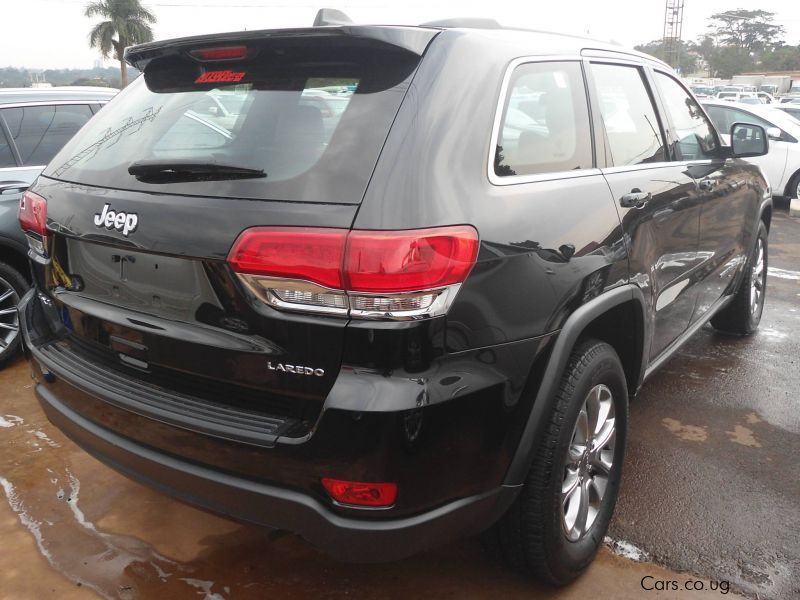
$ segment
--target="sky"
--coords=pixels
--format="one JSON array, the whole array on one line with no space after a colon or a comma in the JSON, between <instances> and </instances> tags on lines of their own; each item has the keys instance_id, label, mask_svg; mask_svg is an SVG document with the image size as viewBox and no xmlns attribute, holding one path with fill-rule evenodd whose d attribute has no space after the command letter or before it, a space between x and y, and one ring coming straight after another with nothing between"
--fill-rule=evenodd
<instances>
[{"instance_id":1,"label":"sky","mask_svg":"<svg viewBox=\"0 0 800 600\"><path fill-rule=\"evenodd\" d=\"M665 0L568 0L539 2L535 0L399 0L392 1L345 0L340 3L323 0L318 3L284 0L153 0L141 2L156 14L158 21L154 28L156 40L216 32L288 27L305 27L311 25L318 8L325 6L344 10L356 23L415 24L430 20L458 16L475 16L496 18L501 24L584 35L629 46L662 38ZM0 36L0 67L55 68L90 68L99 57L98 51L88 48L88 32L95 21L82 16L86 0L0 0L3 11L3 32ZM800 0L685 0L683 40L695 40L706 31L707 19L711 14L737 8L758 8L776 13L776 22L786 28L785 42L794 45L800 44Z\"/></svg>"}]
</instances>

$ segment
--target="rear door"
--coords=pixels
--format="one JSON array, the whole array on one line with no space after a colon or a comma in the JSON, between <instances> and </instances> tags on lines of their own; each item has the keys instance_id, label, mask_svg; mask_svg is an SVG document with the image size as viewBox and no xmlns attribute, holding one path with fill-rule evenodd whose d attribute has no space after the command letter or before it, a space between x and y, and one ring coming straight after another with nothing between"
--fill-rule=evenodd
<instances>
[{"instance_id":1,"label":"rear door","mask_svg":"<svg viewBox=\"0 0 800 600\"><path fill-rule=\"evenodd\" d=\"M656 101L647 72L643 66L624 62L592 61L590 70L594 92L605 130L608 166L602 170L617 204L628 246L632 282L641 286L650 305L649 315L651 336L650 357L655 358L688 327L697 296L697 279L694 273L699 263L697 251L700 207L696 186L682 165L673 162L666 141L666 128L656 109Z\"/></svg>"}]
</instances>

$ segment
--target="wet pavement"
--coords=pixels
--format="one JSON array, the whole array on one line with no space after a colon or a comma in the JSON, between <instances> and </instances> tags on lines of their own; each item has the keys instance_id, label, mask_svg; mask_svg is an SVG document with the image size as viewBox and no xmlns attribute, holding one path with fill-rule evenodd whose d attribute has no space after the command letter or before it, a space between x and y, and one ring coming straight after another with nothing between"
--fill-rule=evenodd
<instances>
[{"instance_id":1,"label":"wet pavement","mask_svg":"<svg viewBox=\"0 0 800 600\"><path fill-rule=\"evenodd\" d=\"M767 302L758 333L748 338L727 338L706 327L648 382L631 408L629 444L621 493L610 534L635 544L663 565L730 581L749 594L770 598L800 598L800 347L800 219L791 219L785 209L776 212L771 229Z\"/></svg>"},{"instance_id":2,"label":"wet pavement","mask_svg":"<svg viewBox=\"0 0 800 600\"><path fill-rule=\"evenodd\" d=\"M708 590L712 581L730 581L736 590L752 597L786 599L800 596L800 362L800 220L791 220L785 209L776 214L773 226L768 300L760 331L751 338L725 338L706 328L656 375L631 407L629 446L621 497L611 530L612 539L629 541L662 566L625 559L605 548L585 576L558 593L535 585L485 556L476 540L461 541L400 562L383 565L343 565L319 553L296 537L243 526L192 508L128 480L89 457L49 424L34 399L27 367L20 359L0 374L0 598L208 598L402 597L507 598L714 598L724 594ZM658 591L662 581L676 581L677 590ZM695 588L705 585L706 592L685 591L686 583Z\"/></svg>"}]
</instances>

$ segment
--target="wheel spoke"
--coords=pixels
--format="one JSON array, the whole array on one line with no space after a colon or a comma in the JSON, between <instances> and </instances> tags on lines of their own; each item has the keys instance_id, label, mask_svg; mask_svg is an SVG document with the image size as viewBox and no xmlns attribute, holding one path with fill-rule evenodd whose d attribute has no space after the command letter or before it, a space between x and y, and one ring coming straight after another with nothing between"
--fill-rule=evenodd
<instances>
[{"instance_id":1,"label":"wheel spoke","mask_svg":"<svg viewBox=\"0 0 800 600\"><path fill-rule=\"evenodd\" d=\"M574 528L577 533L581 536L585 534L589 510L589 481L585 481L579 486L580 492L579 503Z\"/></svg>"},{"instance_id":2,"label":"wheel spoke","mask_svg":"<svg viewBox=\"0 0 800 600\"><path fill-rule=\"evenodd\" d=\"M612 445L615 440L616 427L615 426L615 420L612 418L607 420L602 430L598 434L595 439L595 442L592 449L593 453L598 453L607 446Z\"/></svg>"},{"instance_id":3,"label":"wheel spoke","mask_svg":"<svg viewBox=\"0 0 800 600\"><path fill-rule=\"evenodd\" d=\"M595 472L599 475L606 477L610 475L611 468L613 464L613 452L608 450L603 451L599 451L591 456L590 465Z\"/></svg>"},{"instance_id":4,"label":"wheel spoke","mask_svg":"<svg viewBox=\"0 0 800 600\"><path fill-rule=\"evenodd\" d=\"M0 323L0 329L4 329L14 331L18 331L19 327L17 325L8 323Z\"/></svg>"},{"instance_id":5,"label":"wheel spoke","mask_svg":"<svg viewBox=\"0 0 800 600\"><path fill-rule=\"evenodd\" d=\"M598 421L600 416L600 387L596 386L590 393L585 404L585 408L588 418L587 427L588 433L587 440L591 440L594 436L597 430Z\"/></svg>"},{"instance_id":6,"label":"wheel spoke","mask_svg":"<svg viewBox=\"0 0 800 600\"><path fill-rule=\"evenodd\" d=\"M565 504L570 498L578 487L580 480L577 470L574 471L568 470L565 478L562 484L562 503Z\"/></svg>"},{"instance_id":7,"label":"wheel spoke","mask_svg":"<svg viewBox=\"0 0 800 600\"><path fill-rule=\"evenodd\" d=\"M5 309L0 310L0 315L14 314L18 312L16 307L13 308Z\"/></svg>"},{"instance_id":8,"label":"wheel spoke","mask_svg":"<svg viewBox=\"0 0 800 600\"><path fill-rule=\"evenodd\" d=\"M0 302L2 302L13 295L14 294L14 290L13 289L9 289L0 295Z\"/></svg>"}]
</instances>

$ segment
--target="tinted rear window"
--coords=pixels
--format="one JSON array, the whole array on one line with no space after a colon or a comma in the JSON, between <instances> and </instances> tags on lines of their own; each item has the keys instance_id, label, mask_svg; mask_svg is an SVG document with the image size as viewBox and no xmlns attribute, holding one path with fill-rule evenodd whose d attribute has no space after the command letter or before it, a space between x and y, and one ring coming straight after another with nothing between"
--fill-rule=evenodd
<instances>
[{"instance_id":1,"label":"tinted rear window","mask_svg":"<svg viewBox=\"0 0 800 600\"><path fill-rule=\"evenodd\" d=\"M62 180L112 188L165 192L189 195L335 203L359 203L419 58L416 54L383 43L357 38L340 37L322 40L296 39L270 40L252 48L251 58L232 62L200 63L184 53L154 59L145 69L145 73L95 117L51 163L44 175ZM143 160L209 162L263 170L266 178L162 182L140 181L128 173L129 164Z\"/></svg>"}]
</instances>

